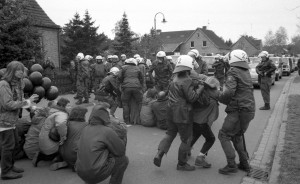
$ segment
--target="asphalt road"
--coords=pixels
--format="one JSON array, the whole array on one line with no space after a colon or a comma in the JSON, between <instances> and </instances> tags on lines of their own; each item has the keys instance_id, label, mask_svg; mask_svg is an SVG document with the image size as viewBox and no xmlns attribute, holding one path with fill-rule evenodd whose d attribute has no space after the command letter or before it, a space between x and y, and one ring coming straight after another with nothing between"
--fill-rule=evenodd
<instances>
[{"instance_id":1,"label":"asphalt road","mask_svg":"<svg viewBox=\"0 0 300 184\"><path fill-rule=\"evenodd\" d=\"M218 169L226 165L225 155L217 138L216 141L209 153L207 160L212 164L212 168L208 169L198 168L192 172L184 172L176 170L177 158L177 151L180 143L179 136L175 139L168 154L164 157L160 168L154 166L152 162L157 150L157 147L165 132L155 128L148 128L140 126L132 126L128 128L128 138L127 153L130 162L123 179L123 184L194 184L198 183L207 184L235 184L240 183L245 173L241 171L235 174L226 176L218 173ZM23 160L15 162L18 167L22 167L26 170L22 179L7 181L0 180L0 184L83 184L84 182L70 169L65 169L54 171L49 171L49 162L40 162L38 167L34 168L29 160ZM275 85L271 88L271 104L272 110L266 111L261 111L257 109L263 105L263 100L259 89L255 89L256 108L257 108L255 118L251 123L246 133L246 141L249 154L251 156L255 150L267 121L270 115L288 77L283 77L280 81L276 81ZM213 124L212 129L216 137L226 115L224 111L225 106L220 104L220 114L218 120ZM202 136L195 145L192 151L192 156L188 163L193 164L198 153L204 141ZM122 112L118 108L116 116L122 117ZM73 102L72 95L64 95ZM39 105L45 104L47 102L41 102ZM108 180L101 183L108 183ZM88 107L90 112L91 107ZM238 158L235 160L238 162Z\"/></svg>"}]
</instances>

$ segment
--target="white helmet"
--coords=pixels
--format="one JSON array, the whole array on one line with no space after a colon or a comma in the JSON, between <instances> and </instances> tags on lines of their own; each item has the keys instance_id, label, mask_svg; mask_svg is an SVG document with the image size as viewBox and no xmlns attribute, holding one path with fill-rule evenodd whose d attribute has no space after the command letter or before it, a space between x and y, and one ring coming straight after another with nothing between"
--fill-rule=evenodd
<instances>
[{"instance_id":1,"label":"white helmet","mask_svg":"<svg viewBox=\"0 0 300 184\"><path fill-rule=\"evenodd\" d=\"M140 55L139 54L135 54L134 57L135 59L140 58Z\"/></svg>"},{"instance_id":2,"label":"white helmet","mask_svg":"<svg viewBox=\"0 0 300 184\"><path fill-rule=\"evenodd\" d=\"M126 55L124 54L122 54L121 57L125 57L126 59Z\"/></svg>"},{"instance_id":3,"label":"white helmet","mask_svg":"<svg viewBox=\"0 0 300 184\"><path fill-rule=\"evenodd\" d=\"M229 53L228 58L229 60L229 64L236 63L236 62L240 62L242 61L247 63L248 59L247 53L245 51L237 49L238 50L233 50L233 51Z\"/></svg>"},{"instance_id":4,"label":"white helmet","mask_svg":"<svg viewBox=\"0 0 300 184\"><path fill-rule=\"evenodd\" d=\"M93 59L93 57L89 55L86 55L84 59L88 60L88 61L92 59Z\"/></svg>"},{"instance_id":5,"label":"white helmet","mask_svg":"<svg viewBox=\"0 0 300 184\"><path fill-rule=\"evenodd\" d=\"M107 59L111 59L112 57L112 55L109 55L108 54Z\"/></svg>"},{"instance_id":6,"label":"white helmet","mask_svg":"<svg viewBox=\"0 0 300 184\"><path fill-rule=\"evenodd\" d=\"M96 56L96 60L102 60L103 59L102 56L98 55L100 56Z\"/></svg>"},{"instance_id":7,"label":"white helmet","mask_svg":"<svg viewBox=\"0 0 300 184\"><path fill-rule=\"evenodd\" d=\"M159 51L156 56L157 57L165 57L166 55L167 54L163 51Z\"/></svg>"},{"instance_id":8,"label":"white helmet","mask_svg":"<svg viewBox=\"0 0 300 184\"><path fill-rule=\"evenodd\" d=\"M112 58L117 59L119 59L117 55L113 55Z\"/></svg>"},{"instance_id":9,"label":"white helmet","mask_svg":"<svg viewBox=\"0 0 300 184\"><path fill-rule=\"evenodd\" d=\"M139 57L140 58L136 58L137 63L142 63L143 62L143 58Z\"/></svg>"},{"instance_id":10,"label":"white helmet","mask_svg":"<svg viewBox=\"0 0 300 184\"><path fill-rule=\"evenodd\" d=\"M76 58L80 60L84 59L84 54L82 53L78 53L76 57Z\"/></svg>"},{"instance_id":11,"label":"white helmet","mask_svg":"<svg viewBox=\"0 0 300 184\"><path fill-rule=\"evenodd\" d=\"M178 57L175 68L173 72L173 73L177 73L181 71L185 71L187 70L189 71L193 69L194 68L193 64L193 60L195 60L190 56L186 55L182 55Z\"/></svg>"},{"instance_id":12,"label":"white helmet","mask_svg":"<svg viewBox=\"0 0 300 184\"><path fill-rule=\"evenodd\" d=\"M171 60L172 60L172 57L170 56L166 56L166 59Z\"/></svg>"},{"instance_id":13,"label":"white helmet","mask_svg":"<svg viewBox=\"0 0 300 184\"><path fill-rule=\"evenodd\" d=\"M269 53L267 51L263 51L257 56L260 57L267 57L268 58L269 57Z\"/></svg>"},{"instance_id":14,"label":"white helmet","mask_svg":"<svg viewBox=\"0 0 300 184\"><path fill-rule=\"evenodd\" d=\"M132 63L136 65L137 65L137 63L136 59L132 58L128 58L130 59L126 59L125 62L126 63Z\"/></svg>"},{"instance_id":15,"label":"white helmet","mask_svg":"<svg viewBox=\"0 0 300 184\"><path fill-rule=\"evenodd\" d=\"M198 50L197 49L193 49L189 51L187 55L191 56L195 56L193 57L198 58L200 55Z\"/></svg>"},{"instance_id":16,"label":"white helmet","mask_svg":"<svg viewBox=\"0 0 300 184\"><path fill-rule=\"evenodd\" d=\"M111 68L109 73L111 73L115 75L120 71L119 68L115 67L113 67Z\"/></svg>"}]
</instances>

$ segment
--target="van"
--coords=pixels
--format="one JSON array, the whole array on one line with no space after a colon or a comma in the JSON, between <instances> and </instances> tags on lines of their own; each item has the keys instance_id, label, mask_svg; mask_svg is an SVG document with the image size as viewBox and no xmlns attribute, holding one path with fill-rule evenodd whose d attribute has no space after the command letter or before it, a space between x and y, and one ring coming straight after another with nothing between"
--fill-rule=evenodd
<instances>
[{"instance_id":1,"label":"van","mask_svg":"<svg viewBox=\"0 0 300 184\"><path fill-rule=\"evenodd\" d=\"M293 67L293 64L291 59L288 58L290 57L282 57L283 67L283 74L286 74L288 77L292 71Z\"/></svg>"},{"instance_id":2,"label":"van","mask_svg":"<svg viewBox=\"0 0 300 184\"><path fill-rule=\"evenodd\" d=\"M202 60L205 61L208 67L208 76L213 76L215 71L215 69L211 66L213 65L215 61L215 57L213 56L204 56L203 55Z\"/></svg>"},{"instance_id":3,"label":"van","mask_svg":"<svg viewBox=\"0 0 300 184\"><path fill-rule=\"evenodd\" d=\"M282 66L283 65L282 58L280 57L269 57L269 59L273 61L274 65L276 66L275 75L275 80L277 81L282 78L283 69Z\"/></svg>"}]
</instances>

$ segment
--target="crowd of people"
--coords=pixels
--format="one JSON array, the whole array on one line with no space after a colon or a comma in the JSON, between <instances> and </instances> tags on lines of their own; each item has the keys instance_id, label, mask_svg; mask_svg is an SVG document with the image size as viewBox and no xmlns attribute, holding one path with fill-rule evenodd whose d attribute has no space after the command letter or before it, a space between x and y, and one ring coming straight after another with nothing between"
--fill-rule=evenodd
<instances>
[{"instance_id":1,"label":"crowd of people","mask_svg":"<svg viewBox=\"0 0 300 184\"><path fill-rule=\"evenodd\" d=\"M129 163L126 153L127 137L127 125L142 125L148 127L156 126L161 129L166 130L166 134L159 144L157 153L153 160L154 165L160 168L162 159L168 151L178 132L181 142L178 152L177 170L186 171L194 171L196 167L188 163L192 148L201 135L206 139L195 161L195 165L205 168L210 168L211 164L206 161L206 157L215 140L215 136L211 129L212 124L219 117L219 103L225 104L227 115L218 136L227 159L227 165L218 171L222 174L235 173L239 169L249 172L251 168L248 162L249 157L244 142L244 134L255 115L255 101L253 93L253 86L249 70L247 54L242 50L234 50L224 56L219 55L215 56L215 77L207 76L208 72L207 64L202 60L198 50L192 49L185 55L181 55L175 62L161 50L156 55L157 59L152 62L142 58L137 54L132 58L127 59L123 53L120 61L116 55L108 56L107 60L100 56L95 57L96 63L91 63L92 57L79 52L75 60L70 62L70 72L76 93L74 98L78 100L75 107L71 107L69 99L63 98L49 102L46 107L36 107L31 104L38 98L35 94L28 99L24 99L22 78L24 74L24 65L16 61L9 63L0 83L0 123L1 179L14 179L22 177L23 169L14 166L14 160L26 157L32 160L33 166L37 168L40 161L51 161L50 170L55 170L69 166L82 179L87 183L98 183L111 176L110 183L115 184L122 183L124 173ZM87 103L93 91L96 102L89 117L85 119L87 108L80 104ZM20 123L20 109L26 109L30 112L31 122ZM115 115L117 107L123 108L123 123ZM235 159L237 150L240 163L236 164ZM263 71L259 65L257 71ZM264 76L268 76L268 72L264 72Z\"/></svg>"}]
</instances>

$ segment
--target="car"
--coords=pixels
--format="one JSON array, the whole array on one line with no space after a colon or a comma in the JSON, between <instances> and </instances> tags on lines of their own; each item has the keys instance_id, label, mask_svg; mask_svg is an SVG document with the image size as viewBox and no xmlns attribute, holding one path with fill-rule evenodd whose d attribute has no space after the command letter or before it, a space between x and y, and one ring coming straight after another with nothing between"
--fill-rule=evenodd
<instances>
[{"instance_id":1,"label":"car","mask_svg":"<svg viewBox=\"0 0 300 184\"><path fill-rule=\"evenodd\" d=\"M256 66L260 63L254 62L256 63L249 63L249 65L250 69L249 69L252 81L254 87L259 87L258 76L257 72L256 71ZM275 73L272 73L272 77L271 75L272 81L272 85L276 84L275 83Z\"/></svg>"},{"instance_id":2,"label":"car","mask_svg":"<svg viewBox=\"0 0 300 184\"><path fill-rule=\"evenodd\" d=\"M282 66L282 73L288 76L289 76L291 72L290 71L290 67L288 63L284 63Z\"/></svg>"},{"instance_id":3,"label":"car","mask_svg":"<svg viewBox=\"0 0 300 184\"><path fill-rule=\"evenodd\" d=\"M292 59L289 57L282 57L283 67L283 73L287 75L287 76L291 75L289 74L292 73L294 68L295 68L293 65Z\"/></svg>"},{"instance_id":4,"label":"car","mask_svg":"<svg viewBox=\"0 0 300 184\"><path fill-rule=\"evenodd\" d=\"M208 76L213 76L215 71L215 69L211 66L213 65L215 61L215 57L213 56L204 56L203 55L202 60L205 61L208 67Z\"/></svg>"},{"instance_id":5,"label":"car","mask_svg":"<svg viewBox=\"0 0 300 184\"><path fill-rule=\"evenodd\" d=\"M272 60L276 67L275 74L275 81L277 81L282 78L283 69L282 66L283 65L282 58L280 57L271 57L268 59Z\"/></svg>"}]
</instances>

